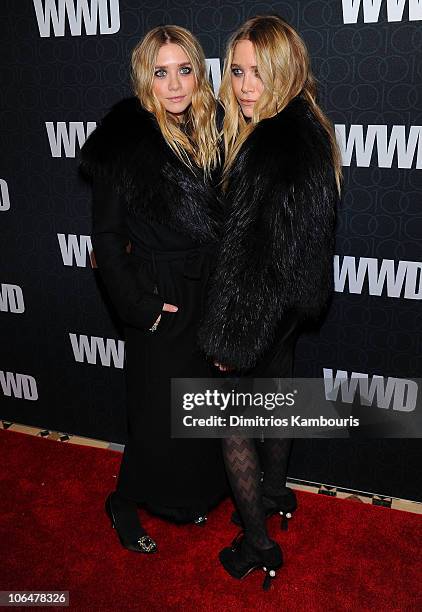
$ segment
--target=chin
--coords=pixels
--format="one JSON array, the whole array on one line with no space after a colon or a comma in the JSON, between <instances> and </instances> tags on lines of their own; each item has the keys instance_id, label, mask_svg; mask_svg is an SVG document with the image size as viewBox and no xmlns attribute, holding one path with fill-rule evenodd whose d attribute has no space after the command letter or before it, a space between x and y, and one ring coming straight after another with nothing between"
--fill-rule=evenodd
<instances>
[{"instance_id":1,"label":"chin","mask_svg":"<svg viewBox=\"0 0 422 612\"><path fill-rule=\"evenodd\" d=\"M253 112L253 107L241 107L242 112L244 116L248 118L252 118Z\"/></svg>"},{"instance_id":2,"label":"chin","mask_svg":"<svg viewBox=\"0 0 422 612\"><path fill-rule=\"evenodd\" d=\"M166 109L166 111L173 114L177 114L184 113L190 105L190 101L189 103L184 102L182 103L175 104L169 105L164 105Z\"/></svg>"}]
</instances>

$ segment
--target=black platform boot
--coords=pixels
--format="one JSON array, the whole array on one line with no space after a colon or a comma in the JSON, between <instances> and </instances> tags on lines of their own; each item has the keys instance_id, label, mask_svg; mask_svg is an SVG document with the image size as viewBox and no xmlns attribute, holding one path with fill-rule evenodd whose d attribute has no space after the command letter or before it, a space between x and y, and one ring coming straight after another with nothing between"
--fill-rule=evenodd
<instances>
[{"instance_id":1,"label":"black platform boot","mask_svg":"<svg viewBox=\"0 0 422 612\"><path fill-rule=\"evenodd\" d=\"M276 541L270 549L259 549L250 544L245 538L242 530L233 541L231 546L225 548L220 552L219 557L220 561L227 572L236 579L242 579L255 569L262 568L265 573L263 584L263 590L269 590L272 581L276 576L276 571L283 566L283 555L280 547Z\"/></svg>"}]
</instances>

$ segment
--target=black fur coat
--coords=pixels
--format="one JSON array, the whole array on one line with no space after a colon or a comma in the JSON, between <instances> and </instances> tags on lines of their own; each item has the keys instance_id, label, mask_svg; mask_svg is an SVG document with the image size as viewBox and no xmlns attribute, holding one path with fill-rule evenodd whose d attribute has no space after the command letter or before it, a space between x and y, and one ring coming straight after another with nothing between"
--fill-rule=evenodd
<instances>
[{"instance_id":1,"label":"black fur coat","mask_svg":"<svg viewBox=\"0 0 422 612\"><path fill-rule=\"evenodd\" d=\"M334 224L338 196L328 136L314 116L306 100L299 94L276 116L261 121L244 143L231 169L226 197L226 216L216 269L209 288L207 308L199 333L199 342L206 355L239 371L254 367L275 338L277 326L288 311L296 311L300 318L315 320L324 312L333 289Z\"/></svg>"},{"instance_id":2,"label":"black fur coat","mask_svg":"<svg viewBox=\"0 0 422 612\"><path fill-rule=\"evenodd\" d=\"M134 257L128 256L127 247L138 227L146 221L151 223L158 234L162 230L162 236L168 236L167 228L181 234L181 243L200 245L216 242L221 225L221 202L211 180L205 179L203 172L194 166L192 172L176 155L165 141L154 115L145 110L136 97L130 97L116 103L87 138L79 154L79 169L84 177L92 180L93 190L92 242L99 271L121 320L129 325L148 330L161 312L166 296L156 295L151 277L141 271Z\"/></svg>"},{"instance_id":3,"label":"black fur coat","mask_svg":"<svg viewBox=\"0 0 422 612\"><path fill-rule=\"evenodd\" d=\"M80 170L85 177L112 180L115 191L125 200L128 210L135 214L142 214L143 218L150 219L167 225L179 232L185 233L199 243L210 242L217 238L221 222L222 209L217 190L212 186L218 171L214 170L214 176L207 180L202 171L194 166L192 171L178 158L165 141L154 115L143 108L137 97L133 96L117 102L100 122L84 143L78 160Z\"/></svg>"}]
</instances>

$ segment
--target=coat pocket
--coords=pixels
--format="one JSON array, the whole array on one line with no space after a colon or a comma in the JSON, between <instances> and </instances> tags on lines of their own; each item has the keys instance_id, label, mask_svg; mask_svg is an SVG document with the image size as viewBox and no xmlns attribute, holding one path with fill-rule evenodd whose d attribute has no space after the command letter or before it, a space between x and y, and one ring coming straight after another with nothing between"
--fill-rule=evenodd
<instances>
[{"instance_id":1,"label":"coat pocket","mask_svg":"<svg viewBox=\"0 0 422 612\"><path fill-rule=\"evenodd\" d=\"M159 320L157 319L152 326L148 331L151 332L155 333L161 325L163 321L163 312L165 311L162 311L159 316ZM156 284L154 284L153 291L154 295L158 295L158 288Z\"/></svg>"}]
</instances>

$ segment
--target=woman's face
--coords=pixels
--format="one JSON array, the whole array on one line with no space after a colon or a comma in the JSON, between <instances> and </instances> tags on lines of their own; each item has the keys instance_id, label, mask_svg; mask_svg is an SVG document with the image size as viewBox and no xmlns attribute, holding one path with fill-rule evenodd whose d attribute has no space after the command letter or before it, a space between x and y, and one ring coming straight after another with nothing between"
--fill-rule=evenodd
<instances>
[{"instance_id":1,"label":"woman's face","mask_svg":"<svg viewBox=\"0 0 422 612\"><path fill-rule=\"evenodd\" d=\"M168 112L175 116L179 120L181 120L185 111L191 103L192 99L192 95L195 87L195 78L190 60L183 49L179 45L172 43L167 43L160 48L154 69L154 76L152 88L156 96Z\"/></svg>"},{"instance_id":2,"label":"woman's face","mask_svg":"<svg viewBox=\"0 0 422 612\"><path fill-rule=\"evenodd\" d=\"M233 55L231 70L231 81L234 93L245 117L249 118L252 117L254 105L261 95L264 88L263 83L258 74L256 64L256 59L254 47L252 42L248 40L241 40L236 43Z\"/></svg>"}]
</instances>

